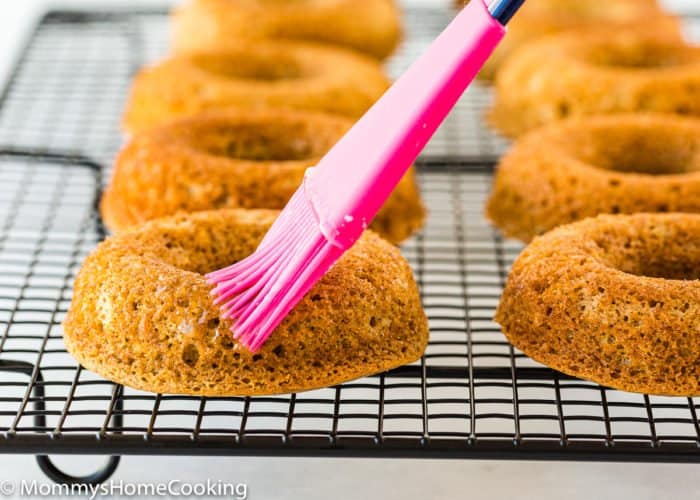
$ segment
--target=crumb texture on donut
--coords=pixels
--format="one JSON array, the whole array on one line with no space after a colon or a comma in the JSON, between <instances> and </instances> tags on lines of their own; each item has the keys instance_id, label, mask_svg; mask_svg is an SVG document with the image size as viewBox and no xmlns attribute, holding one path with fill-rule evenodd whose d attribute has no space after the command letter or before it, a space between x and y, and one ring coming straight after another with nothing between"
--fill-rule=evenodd
<instances>
[{"instance_id":1,"label":"crumb texture on donut","mask_svg":"<svg viewBox=\"0 0 700 500\"><path fill-rule=\"evenodd\" d=\"M633 215L605 215L560 227L533 241L515 262L495 317L511 343L533 359L564 373L622 390L663 395L700 396L700 214L637 214Z\"/></svg>"},{"instance_id":2,"label":"crumb texture on donut","mask_svg":"<svg viewBox=\"0 0 700 500\"><path fill-rule=\"evenodd\" d=\"M505 235L527 241L557 226L603 213L674 212L700 213L700 119L658 114L626 114L590 117L559 122L532 132L521 138L501 160L497 168L492 190L486 206L487 216Z\"/></svg>"},{"instance_id":3,"label":"crumb texture on donut","mask_svg":"<svg viewBox=\"0 0 700 500\"><path fill-rule=\"evenodd\" d=\"M513 137L545 124L566 118L602 114L632 112L656 112L695 116L700 116L700 47L689 45L678 37L639 30L620 30L611 32L567 33L546 37L531 43L518 50L500 69L496 81L496 98L488 116L491 123L504 134Z\"/></svg>"},{"instance_id":4,"label":"crumb texture on donut","mask_svg":"<svg viewBox=\"0 0 700 500\"><path fill-rule=\"evenodd\" d=\"M395 0L275 0L189 0L173 11L173 49L180 53L227 49L233 41L241 39L291 39L334 44L358 51L382 60L392 53L400 41L401 33L400 14Z\"/></svg>"},{"instance_id":5,"label":"crumb texture on donut","mask_svg":"<svg viewBox=\"0 0 700 500\"><path fill-rule=\"evenodd\" d=\"M107 239L87 258L76 279L71 306L64 322L66 348L82 365L111 380L142 390L208 396L276 394L307 390L327 386L390 369L414 361L422 355L428 340L428 327L410 267L396 248L368 231L293 310L258 353L252 354L233 340L230 321L221 319L210 294L211 288L202 274L233 263L252 253L276 216L276 211L219 210L157 220L131 231Z\"/></svg>"},{"instance_id":6,"label":"crumb texture on donut","mask_svg":"<svg viewBox=\"0 0 700 500\"><path fill-rule=\"evenodd\" d=\"M234 107L281 107L328 112L358 118L389 88L389 82L378 62L360 54L334 47L287 41L239 41L223 50L196 53L176 56L144 69L137 75L132 85L123 120L124 129L132 133L202 111Z\"/></svg>"},{"instance_id":7,"label":"crumb texture on donut","mask_svg":"<svg viewBox=\"0 0 700 500\"><path fill-rule=\"evenodd\" d=\"M117 158L112 180L101 201L101 213L106 224L112 231L121 231L152 219L182 212L191 212L223 208L258 208L281 209L301 183L306 169L318 163L321 158L352 125L352 121L344 117L295 110L259 109L209 112L136 134ZM413 171L410 171L399 184L373 222L371 227L393 243L400 243L421 227L425 213Z\"/></svg>"}]
</instances>

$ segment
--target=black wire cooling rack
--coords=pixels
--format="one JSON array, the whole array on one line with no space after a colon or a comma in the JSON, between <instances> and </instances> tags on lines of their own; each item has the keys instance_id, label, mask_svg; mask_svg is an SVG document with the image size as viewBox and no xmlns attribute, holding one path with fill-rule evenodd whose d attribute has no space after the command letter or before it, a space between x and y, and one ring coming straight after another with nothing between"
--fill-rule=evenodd
<instances>
[{"instance_id":1,"label":"black wire cooling rack","mask_svg":"<svg viewBox=\"0 0 700 500\"><path fill-rule=\"evenodd\" d=\"M145 454L507 458L699 462L700 454L699 399L658 397L619 392L563 375L535 363L508 344L492 319L510 264L522 247L502 239L482 218L482 209L494 162L506 143L484 128L481 116L490 96L484 87L472 88L426 150L419 164L419 179L431 215L422 233L402 247L413 266L431 325L431 342L422 361L393 371L330 388L285 396L246 398L203 398L145 393L116 385L78 366L63 347L61 323L70 302L73 279L84 257L105 235L95 206L111 160L121 141L117 125L131 77L140 66L166 51L167 23L163 12L52 12L41 21L23 53L0 103L0 316L0 453L37 453L41 468L58 481L98 482L110 476L118 464L118 455ZM446 23L452 13L435 9L412 9L407 12L409 35L401 53L389 65L397 74ZM114 454L106 468L90 476L75 478L65 475L49 461L45 453Z\"/></svg>"}]
</instances>

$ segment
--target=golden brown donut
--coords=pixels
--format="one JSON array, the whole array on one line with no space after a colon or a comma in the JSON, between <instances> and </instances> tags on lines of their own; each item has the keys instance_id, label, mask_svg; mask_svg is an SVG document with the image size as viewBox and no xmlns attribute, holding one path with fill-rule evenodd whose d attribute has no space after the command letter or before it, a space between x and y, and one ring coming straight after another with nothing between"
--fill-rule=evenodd
<instances>
[{"instance_id":1,"label":"golden brown donut","mask_svg":"<svg viewBox=\"0 0 700 500\"><path fill-rule=\"evenodd\" d=\"M357 243L302 300L255 355L233 340L230 320L220 319L218 307L212 303L211 288L203 274L241 259L253 252L277 214L271 211L219 210L161 219L103 241L86 260L76 279L71 306L64 322L64 341L70 353L85 367L113 381L146 391L210 396L261 395L310 390L391 369L420 358L429 339L427 323L409 265L396 248L369 231Z\"/></svg>"},{"instance_id":2,"label":"golden brown donut","mask_svg":"<svg viewBox=\"0 0 700 500\"><path fill-rule=\"evenodd\" d=\"M527 0L509 24L507 35L491 56L480 73L480 79L493 80L498 70L505 60L517 49L527 43L544 36L571 30L601 30L606 33L620 29L634 27L641 31L666 32L672 34L679 34L681 29L680 21L677 17L665 13L655 0ZM464 4L462 0L456 4Z\"/></svg>"},{"instance_id":3,"label":"golden brown donut","mask_svg":"<svg viewBox=\"0 0 700 500\"><path fill-rule=\"evenodd\" d=\"M604 213L671 212L700 213L700 119L666 115L627 114L590 117L559 122L532 132L521 138L501 160L497 168L492 191L486 207L487 216L507 235L526 241L559 225Z\"/></svg>"},{"instance_id":4,"label":"golden brown donut","mask_svg":"<svg viewBox=\"0 0 700 500\"><path fill-rule=\"evenodd\" d=\"M209 112L136 134L117 158L112 180L101 201L101 213L106 224L112 231L120 231L151 219L177 213L236 207L281 209L301 183L306 169L316 164L327 151L353 124L347 118L303 111L260 109ZM425 214L413 171L406 175L370 226L392 242L399 243L408 237L422 225Z\"/></svg>"},{"instance_id":5,"label":"golden brown donut","mask_svg":"<svg viewBox=\"0 0 700 500\"><path fill-rule=\"evenodd\" d=\"M233 41L241 39L292 39L333 44L356 50L382 60L393 52L401 38L401 28L400 13L394 0L293 0L190 0L172 12L173 49L178 53L228 49Z\"/></svg>"},{"instance_id":6,"label":"golden brown donut","mask_svg":"<svg viewBox=\"0 0 700 500\"><path fill-rule=\"evenodd\" d=\"M700 214L637 214L633 215L605 215L560 227L534 240L516 260L504 291L496 316L510 342L533 359L562 372L620 390L666 395L700 396Z\"/></svg>"},{"instance_id":7,"label":"golden brown donut","mask_svg":"<svg viewBox=\"0 0 700 500\"><path fill-rule=\"evenodd\" d=\"M663 112L687 115L700 115L700 47L689 45L676 37L624 30L610 33L571 33L551 36L529 44L516 52L502 67L496 81L496 99L490 114L490 121L507 136L516 136L547 123L565 118L597 114L629 112Z\"/></svg>"},{"instance_id":8,"label":"golden brown donut","mask_svg":"<svg viewBox=\"0 0 700 500\"><path fill-rule=\"evenodd\" d=\"M206 52L173 57L141 71L134 81L123 121L125 129L134 132L202 111L230 107L252 107L269 106L324 111L358 118L388 89L389 83L378 62L362 55L338 48L285 41L274 42L270 41L239 42L222 52Z\"/></svg>"}]
</instances>

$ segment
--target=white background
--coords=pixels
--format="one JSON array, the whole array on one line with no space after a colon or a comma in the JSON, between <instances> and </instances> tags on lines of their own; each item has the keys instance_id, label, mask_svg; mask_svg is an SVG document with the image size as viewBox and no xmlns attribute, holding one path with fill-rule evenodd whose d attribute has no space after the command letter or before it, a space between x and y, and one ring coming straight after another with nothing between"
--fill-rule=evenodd
<instances>
[{"instance_id":1,"label":"white background","mask_svg":"<svg viewBox=\"0 0 700 500\"><path fill-rule=\"evenodd\" d=\"M337 459L305 459L124 457L114 478L132 482L150 482L177 478L187 481L221 480L248 483L250 499L343 499L376 498L391 500L471 498L564 499L700 499L700 483L697 466L658 464L604 464L515 462ZM68 2L33 0L0 0L0 83L4 80L16 57L16 50L26 38L38 15L48 5L93 5L106 3L96 0L75 0ZM46 480L30 456L0 455L0 480ZM77 473L90 471L103 461L98 457L59 457L56 461L70 471ZM700 7L700 0L675 0L675 4L685 3ZM150 3L162 4L162 1L132 0L141 4ZM422 3L434 3L441 0L422 0Z\"/></svg>"}]
</instances>

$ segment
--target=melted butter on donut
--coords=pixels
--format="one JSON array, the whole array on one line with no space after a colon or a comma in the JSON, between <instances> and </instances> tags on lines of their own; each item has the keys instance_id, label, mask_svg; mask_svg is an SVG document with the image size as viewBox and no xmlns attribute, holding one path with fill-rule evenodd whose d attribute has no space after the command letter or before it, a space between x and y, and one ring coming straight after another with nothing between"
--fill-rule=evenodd
<instances>
[{"instance_id":1,"label":"melted butter on donut","mask_svg":"<svg viewBox=\"0 0 700 500\"><path fill-rule=\"evenodd\" d=\"M197 322L200 325L204 325L207 321L207 317L208 315L206 310L203 310L202 313Z\"/></svg>"},{"instance_id":2,"label":"melted butter on donut","mask_svg":"<svg viewBox=\"0 0 700 500\"><path fill-rule=\"evenodd\" d=\"M96 301L96 306L97 316L99 320L105 328L109 327L112 321L113 313L113 306L111 301L106 294L100 294Z\"/></svg>"},{"instance_id":3,"label":"melted butter on donut","mask_svg":"<svg viewBox=\"0 0 700 500\"><path fill-rule=\"evenodd\" d=\"M186 335L191 335L194 330L194 326L189 321L183 320L178 326L178 331L183 334Z\"/></svg>"}]
</instances>

